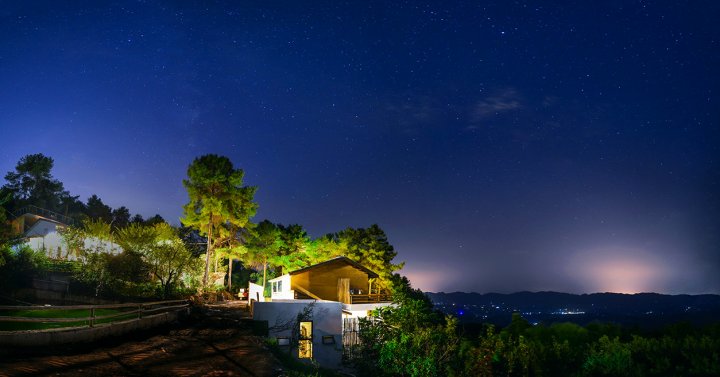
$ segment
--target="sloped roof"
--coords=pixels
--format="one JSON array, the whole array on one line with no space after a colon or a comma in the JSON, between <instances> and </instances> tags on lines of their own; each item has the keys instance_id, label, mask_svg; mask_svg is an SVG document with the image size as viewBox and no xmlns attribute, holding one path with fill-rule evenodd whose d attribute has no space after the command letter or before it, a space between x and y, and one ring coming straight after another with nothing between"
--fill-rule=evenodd
<instances>
[{"instance_id":1,"label":"sloped roof","mask_svg":"<svg viewBox=\"0 0 720 377\"><path fill-rule=\"evenodd\" d=\"M54 231L58 226L62 227L66 227L67 225L55 220L42 217L39 217L36 222L34 222L24 234L25 237L42 237L48 234L43 231L39 231L34 235L35 231L39 229L43 223L49 223L56 226L55 227Z\"/></svg>"},{"instance_id":2,"label":"sloped roof","mask_svg":"<svg viewBox=\"0 0 720 377\"><path fill-rule=\"evenodd\" d=\"M369 278L377 278L380 276L378 274L365 267L358 263L353 261L348 258L343 256L339 256L326 261L297 270L288 273L291 275L295 275L301 273L306 272L313 269L330 264L337 263L344 263L364 272L367 273Z\"/></svg>"}]
</instances>

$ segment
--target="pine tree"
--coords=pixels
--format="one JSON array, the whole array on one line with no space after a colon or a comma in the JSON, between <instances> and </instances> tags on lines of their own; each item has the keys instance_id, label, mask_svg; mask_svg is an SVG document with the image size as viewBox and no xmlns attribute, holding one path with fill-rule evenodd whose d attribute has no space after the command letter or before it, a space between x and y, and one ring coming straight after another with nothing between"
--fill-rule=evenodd
<instances>
[{"instance_id":1,"label":"pine tree","mask_svg":"<svg viewBox=\"0 0 720 377\"><path fill-rule=\"evenodd\" d=\"M231 161L226 157L210 154L195 159L188 168L188 178L182 182L187 189L190 201L184 207L184 217L182 221L184 225L196 229L207 239L205 267L203 278L203 286L207 287L211 256L215 247L214 243L222 225L226 224L239 228L246 228L250 218L255 215L258 205L252 201L257 187L243 186L244 170L234 168Z\"/></svg>"}]
</instances>

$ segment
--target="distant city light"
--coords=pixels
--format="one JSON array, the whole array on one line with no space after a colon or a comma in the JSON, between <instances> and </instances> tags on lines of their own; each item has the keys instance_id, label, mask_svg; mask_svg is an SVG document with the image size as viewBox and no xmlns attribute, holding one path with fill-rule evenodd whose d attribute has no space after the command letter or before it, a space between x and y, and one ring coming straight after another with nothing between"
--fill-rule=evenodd
<instances>
[{"instance_id":1,"label":"distant city light","mask_svg":"<svg viewBox=\"0 0 720 377\"><path fill-rule=\"evenodd\" d=\"M579 280L587 283L588 291L624 293L629 294L656 291L671 274L671 270L661 258L643 249L621 247L606 247L578 253L568 264L568 272Z\"/></svg>"}]
</instances>

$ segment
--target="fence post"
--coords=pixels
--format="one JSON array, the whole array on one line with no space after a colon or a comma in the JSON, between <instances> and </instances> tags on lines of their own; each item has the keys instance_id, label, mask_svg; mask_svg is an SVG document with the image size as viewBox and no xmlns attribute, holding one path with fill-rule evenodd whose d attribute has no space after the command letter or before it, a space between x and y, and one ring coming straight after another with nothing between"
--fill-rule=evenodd
<instances>
[{"instance_id":1,"label":"fence post","mask_svg":"<svg viewBox=\"0 0 720 377\"><path fill-rule=\"evenodd\" d=\"M143 304L139 304L138 307L138 319L141 319L143 314L144 306Z\"/></svg>"},{"instance_id":2,"label":"fence post","mask_svg":"<svg viewBox=\"0 0 720 377\"><path fill-rule=\"evenodd\" d=\"M90 310L90 318L89 325L90 327L94 327L95 321L95 309L93 306Z\"/></svg>"}]
</instances>

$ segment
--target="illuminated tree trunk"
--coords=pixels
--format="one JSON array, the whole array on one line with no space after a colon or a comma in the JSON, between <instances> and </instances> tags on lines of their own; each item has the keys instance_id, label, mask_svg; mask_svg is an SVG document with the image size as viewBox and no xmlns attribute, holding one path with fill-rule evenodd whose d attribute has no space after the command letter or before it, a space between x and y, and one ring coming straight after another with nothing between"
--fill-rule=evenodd
<instances>
[{"instance_id":1,"label":"illuminated tree trunk","mask_svg":"<svg viewBox=\"0 0 720 377\"><path fill-rule=\"evenodd\" d=\"M267 266L267 259L265 259L263 266L263 289L264 289L266 284Z\"/></svg>"},{"instance_id":2,"label":"illuminated tree trunk","mask_svg":"<svg viewBox=\"0 0 720 377\"><path fill-rule=\"evenodd\" d=\"M228 274L228 291L231 291L232 285L232 274L233 262L233 258L231 257L227 259L229 259Z\"/></svg>"},{"instance_id":3,"label":"illuminated tree trunk","mask_svg":"<svg viewBox=\"0 0 720 377\"><path fill-rule=\"evenodd\" d=\"M208 280L210 264L210 257L212 250L212 245L211 247L212 241L212 220L209 221L206 254L205 268L203 278L203 288L207 288L208 284Z\"/></svg>"}]
</instances>

